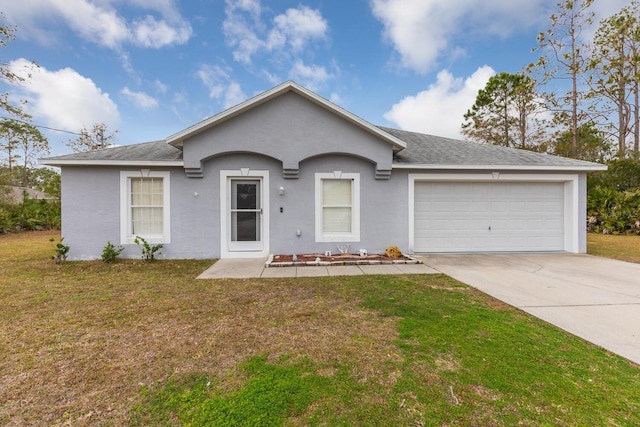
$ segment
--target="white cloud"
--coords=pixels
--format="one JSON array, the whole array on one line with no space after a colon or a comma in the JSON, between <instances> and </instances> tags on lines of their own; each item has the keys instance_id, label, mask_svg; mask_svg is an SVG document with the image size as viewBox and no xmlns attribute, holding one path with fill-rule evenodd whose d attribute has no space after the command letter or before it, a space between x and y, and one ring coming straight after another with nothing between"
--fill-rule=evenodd
<instances>
[{"instance_id":1,"label":"white cloud","mask_svg":"<svg viewBox=\"0 0 640 427\"><path fill-rule=\"evenodd\" d=\"M342 97L337 93L336 92L332 92L329 99L330 99L330 101L338 105L340 105L343 101Z\"/></svg>"},{"instance_id":2,"label":"white cloud","mask_svg":"<svg viewBox=\"0 0 640 427\"><path fill-rule=\"evenodd\" d=\"M28 100L26 107L27 112L40 122L44 121L48 126L71 131L78 131L94 123L103 122L110 127L117 127L120 118L117 106L110 97L108 93L104 93L92 80L81 75L72 69L66 68L55 71L50 71L42 67L35 69L31 69L31 63L25 59L18 59L9 63L8 68L17 75L25 76L30 73L31 77L22 82L16 83L17 95Z\"/></svg>"},{"instance_id":3,"label":"white cloud","mask_svg":"<svg viewBox=\"0 0 640 427\"><path fill-rule=\"evenodd\" d=\"M168 91L169 87L161 81L156 79L153 83L153 85L158 93L162 94L166 94Z\"/></svg>"},{"instance_id":4,"label":"white cloud","mask_svg":"<svg viewBox=\"0 0 640 427\"><path fill-rule=\"evenodd\" d=\"M52 2L54 6L54 13L59 14L70 27L87 39L110 48L114 48L120 45L127 38L129 33L126 22L122 17L117 14L116 10L109 6L102 8L83 0L60 0Z\"/></svg>"},{"instance_id":5,"label":"white cloud","mask_svg":"<svg viewBox=\"0 0 640 427\"><path fill-rule=\"evenodd\" d=\"M327 21L322 16L318 10L311 9L306 6L300 6L296 9L290 8L283 14L279 15L274 18L274 26L268 38L272 40L272 35L277 35L273 37L279 41L269 48L282 48L285 42L296 52L300 51L310 41L314 39L321 39L325 37L328 27Z\"/></svg>"},{"instance_id":6,"label":"white cloud","mask_svg":"<svg viewBox=\"0 0 640 427\"><path fill-rule=\"evenodd\" d=\"M328 30L328 24L319 11L303 5L288 9L284 13L274 17L271 27L263 22L264 11L259 0L226 0L226 18L223 24L223 30L227 44L233 48L233 56L236 61L248 64L252 62L252 57L260 52L271 53L269 52L285 53L287 48L294 53L300 52L311 43L316 40L321 40L325 38Z\"/></svg>"},{"instance_id":7,"label":"white cloud","mask_svg":"<svg viewBox=\"0 0 640 427\"><path fill-rule=\"evenodd\" d=\"M465 79L455 77L449 72L445 70L438 73L436 82L423 91L414 96L407 96L392 107L384 116L388 120L398 125L401 129L459 139L462 138L460 131L465 112L472 107L480 89L484 88L490 77L495 75L495 71L490 67L486 65L477 69L472 75Z\"/></svg>"},{"instance_id":8,"label":"white cloud","mask_svg":"<svg viewBox=\"0 0 640 427\"><path fill-rule=\"evenodd\" d=\"M220 98L224 91L226 86L231 78L228 69L218 66L203 64L195 74L208 89L210 98Z\"/></svg>"},{"instance_id":9,"label":"white cloud","mask_svg":"<svg viewBox=\"0 0 640 427\"><path fill-rule=\"evenodd\" d=\"M228 108L237 104L247 99L246 95L242 90L240 85L235 81L231 77L229 69L216 65L209 65L205 64L200 67L196 75L209 91L209 97L215 99L221 99L223 103L224 108Z\"/></svg>"},{"instance_id":10,"label":"white cloud","mask_svg":"<svg viewBox=\"0 0 640 427\"><path fill-rule=\"evenodd\" d=\"M485 0L480 4L475 0L370 0L373 13L384 25L384 34L399 55L401 66L422 73L433 70L442 56L459 56L465 49L458 45L458 41L481 35L494 35L506 37L520 30L530 28L548 18L548 0L515 1L511 0Z\"/></svg>"},{"instance_id":11,"label":"white cloud","mask_svg":"<svg viewBox=\"0 0 640 427\"><path fill-rule=\"evenodd\" d=\"M155 17L147 15L142 19L134 21L132 25L132 39L135 45L150 48L160 48L167 45L180 44L184 44L189 40L192 30L189 24L184 23L174 27L164 20L157 20Z\"/></svg>"},{"instance_id":12,"label":"white cloud","mask_svg":"<svg viewBox=\"0 0 640 427\"><path fill-rule=\"evenodd\" d=\"M245 21L244 17L238 14L234 14L227 17L223 24L223 30L227 44L233 48L233 59L239 62L249 64L253 55L261 49L266 44L262 40L251 28L250 24Z\"/></svg>"},{"instance_id":13,"label":"white cloud","mask_svg":"<svg viewBox=\"0 0 640 427\"><path fill-rule=\"evenodd\" d=\"M605 19L618 12L624 7L628 7L630 2L627 0L607 0L606 2L602 2L594 1L591 7L595 14L595 21L597 24L600 20Z\"/></svg>"},{"instance_id":14,"label":"white cloud","mask_svg":"<svg viewBox=\"0 0 640 427\"><path fill-rule=\"evenodd\" d=\"M128 52L122 51L118 53L122 67L128 74L131 79L138 85L142 84L142 80L138 72L133 65L131 58Z\"/></svg>"},{"instance_id":15,"label":"white cloud","mask_svg":"<svg viewBox=\"0 0 640 427\"><path fill-rule=\"evenodd\" d=\"M608 0L604 2L594 1L590 9L594 14L593 23L590 27L582 28L580 30L579 37L588 43L592 41L600 22L619 12L624 7L629 7L629 0Z\"/></svg>"},{"instance_id":16,"label":"white cloud","mask_svg":"<svg viewBox=\"0 0 640 427\"><path fill-rule=\"evenodd\" d=\"M187 95L183 92L175 92L172 97L172 101L171 110L176 116L180 121L185 121L182 115L185 110L189 107L189 100Z\"/></svg>"},{"instance_id":17,"label":"white cloud","mask_svg":"<svg viewBox=\"0 0 640 427\"><path fill-rule=\"evenodd\" d=\"M3 4L3 12L11 23L19 26L21 37L33 37L42 42L49 38L55 37L55 32L50 30L64 24L83 38L94 43L113 49L118 49L125 43L143 47L158 48L163 46L186 43L192 34L191 25L180 14L173 0L156 1L144 0L132 0L130 4L144 11L129 21L117 10L121 0L105 0L98 2L86 0L21 0ZM150 12L159 15L154 17Z\"/></svg>"},{"instance_id":18,"label":"white cloud","mask_svg":"<svg viewBox=\"0 0 640 427\"><path fill-rule=\"evenodd\" d=\"M257 19L262 12L261 1L259 0L226 0L227 9L227 13L232 12L238 11L238 10L242 11L247 12L256 19Z\"/></svg>"},{"instance_id":19,"label":"white cloud","mask_svg":"<svg viewBox=\"0 0 640 427\"><path fill-rule=\"evenodd\" d=\"M150 109L154 108L158 106L158 101L154 98L147 94L143 92L139 92L131 91L127 86L121 90L121 94L131 100L134 104L140 108L145 109Z\"/></svg>"},{"instance_id":20,"label":"white cloud","mask_svg":"<svg viewBox=\"0 0 640 427\"><path fill-rule=\"evenodd\" d=\"M296 81L309 89L313 91L318 91L323 84L328 80L334 76L328 72L325 67L316 65L307 66L300 58L294 63L289 75L292 80Z\"/></svg>"},{"instance_id":21,"label":"white cloud","mask_svg":"<svg viewBox=\"0 0 640 427\"><path fill-rule=\"evenodd\" d=\"M246 95L242 90L240 86L237 82L231 82L227 87L224 94L224 108L229 108L238 104L242 102L247 99Z\"/></svg>"}]
</instances>

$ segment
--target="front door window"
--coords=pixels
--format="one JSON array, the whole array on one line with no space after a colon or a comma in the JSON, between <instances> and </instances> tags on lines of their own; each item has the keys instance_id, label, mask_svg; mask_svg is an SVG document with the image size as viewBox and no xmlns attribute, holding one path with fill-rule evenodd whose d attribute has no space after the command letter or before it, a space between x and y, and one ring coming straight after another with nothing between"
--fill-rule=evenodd
<instances>
[{"instance_id":1,"label":"front door window","mask_svg":"<svg viewBox=\"0 0 640 427\"><path fill-rule=\"evenodd\" d=\"M260 191L260 181L256 180L247 180L231 179L231 242L259 242L261 239L261 220L262 211L260 203L261 198Z\"/></svg>"}]
</instances>

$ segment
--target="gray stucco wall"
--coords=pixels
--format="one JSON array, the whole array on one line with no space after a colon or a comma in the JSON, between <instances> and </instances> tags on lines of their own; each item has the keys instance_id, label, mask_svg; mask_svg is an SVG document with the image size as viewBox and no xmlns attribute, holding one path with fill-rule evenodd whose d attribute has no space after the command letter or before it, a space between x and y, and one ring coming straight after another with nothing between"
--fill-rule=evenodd
<instances>
[{"instance_id":1,"label":"gray stucco wall","mask_svg":"<svg viewBox=\"0 0 640 427\"><path fill-rule=\"evenodd\" d=\"M315 243L315 173L339 171L360 174L361 201L361 242L349 243L353 251L364 248L372 252L382 252L390 244L406 249L408 242L408 216L406 198L406 172L389 180L377 180L371 163L359 158L336 155L320 156L302 162L298 179L283 179L281 162L267 157L244 154L231 154L210 159L203 164L204 178L188 178L181 168L162 169L157 167L151 170L171 170L171 242L162 248L162 258L220 258L220 169L235 170L242 168L269 171L270 215L270 252L275 253L336 251L336 244L328 242ZM62 197L63 220L62 233L71 249L70 259L98 259L107 241L120 245L120 170L137 170L132 168L76 167L64 167L62 173L63 190ZM141 255L137 245L126 245L122 257L136 258ZM285 195L277 194L280 187L284 187Z\"/></svg>"},{"instance_id":2,"label":"gray stucco wall","mask_svg":"<svg viewBox=\"0 0 640 427\"><path fill-rule=\"evenodd\" d=\"M386 247L393 245L406 248L408 244L407 225L408 218L406 198L407 182L399 177L386 180L376 180L371 164L361 159L334 155L328 155L307 160L301 163L299 179L293 180L274 180L271 195L271 253L288 253L323 252L327 250L337 253L336 242L315 242L315 172L329 173L336 171L360 174L360 242L340 243L342 245L350 245L353 252L361 248L366 249L370 252L383 252ZM278 195L277 189L281 184L285 189L285 195ZM296 229L301 231L300 237L296 236ZM279 213L282 206L284 213Z\"/></svg>"},{"instance_id":3,"label":"gray stucco wall","mask_svg":"<svg viewBox=\"0 0 640 427\"><path fill-rule=\"evenodd\" d=\"M119 169L113 169L94 167L63 167L61 175L61 190L62 226L61 234L66 244L70 246L69 259L92 259L99 258L108 239L115 244L119 243L119 204Z\"/></svg>"},{"instance_id":4,"label":"gray stucco wall","mask_svg":"<svg viewBox=\"0 0 640 427\"><path fill-rule=\"evenodd\" d=\"M337 171L360 174L361 196L361 240L350 244L353 251L365 247L370 253L381 252L389 245L396 245L406 251L408 244L408 174L420 171L394 170L389 180L375 179L375 173L370 162L362 159L341 155L318 156L301 162L298 179L285 179L282 175L282 162L268 157L245 154L229 154L210 159L203 164L203 178L188 178L182 168L156 169L152 170L171 170L171 243L164 246L162 258L194 258L211 259L220 257L220 169L235 170L243 168L269 171L270 215L270 253L276 253L336 251L336 244L329 242L315 243L315 173ZM120 170L138 170L132 168L86 167L64 167L62 173L62 207L63 211L62 234L71 248L70 259L98 259L107 240L120 245ZM578 184L578 252L586 252L586 174L580 173ZM125 245L124 257L135 258L141 256L137 245ZM279 187L285 187L284 195L278 194Z\"/></svg>"},{"instance_id":5,"label":"gray stucco wall","mask_svg":"<svg viewBox=\"0 0 640 427\"><path fill-rule=\"evenodd\" d=\"M393 156L391 144L298 95L291 92L246 112L240 116L233 118L189 139L184 142L184 161L186 170L203 169L203 163L209 158L229 153L247 152L260 154L279 160L281 164L281 174L285 171L293 177L300 166L300 162L312 157L329 153L342 153L367 159L372 163L370 167L375 170L384 171L391 170Z\"/></svg>"},{"instance_id":6,"label":"gray stucco wall","mask_svg":"<svg viewBox=\"0 0 640 427\"><path fill-rule=\"evenodd\" d=\"M200 232L212 237L194 247L207 257L220 257L220 170L237 170L244 168L269 171L269 222L270 237L269 248L271 253L312 252L336 251L336 243L315 242L315 172L330 172L338 170L347 173L359 173L361 190L361 242L350 243L352 250L365 248L371 252L381 252L391 244L406 248L408 243L408 216L406 198L407 179L405 174L399 174L398 179L377 180L371 163L362 159L341 155L316 156L301 163L300 172L298 179L285 179L282 175L282 163L272 158L247 154L230 154L210 159L203 164L204 178L190 178L188 182L200 182L199 203L206 200L207 209L193 208L191 224L200 224ZM181 233L173 233L172 238L176 242ZM277 194L280 187L284 187L284 195ZM213 228L206 231L201 227ZM295 234L300 229L300 237ZM177 223L172 217L172 224Z\"/></svg>"},{"instance_id":7,"label":"gray stucco wall","mask_svg":"<svg viewBox=\"0 0 640 427\"><path fill-rule=\"evenodd\" d=\"M69 259L95 259L100 258L102 251L108 240L115 245L122 244L120 235L120 170L139 171L135 168L101 167L62 167L62 235L70 248ZM172 258L212 258L216 255L209 248L211 241L219 241L219 227L215 227L216 217L209 212L215 211L214 199L206 196L208 190L206 181L187 178L182 168L151 168L151 170L170 171L171 189L171 242L162 249L163 257ZM122 257L135 258L140 257L140 250L135 244L123 244L125 248ZM195 192L205 197L194 197Z\"/></svg>"}]
</instances>

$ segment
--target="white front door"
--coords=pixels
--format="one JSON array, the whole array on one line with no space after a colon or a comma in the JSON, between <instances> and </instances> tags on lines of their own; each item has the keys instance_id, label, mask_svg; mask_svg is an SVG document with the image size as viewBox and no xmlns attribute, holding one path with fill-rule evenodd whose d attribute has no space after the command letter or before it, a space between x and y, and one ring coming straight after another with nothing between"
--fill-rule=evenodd
<instances>
[{"instance_id":1,"label":"white front door","mask_svg":"<svg viewBox=\"0 0 640 427\"><path fill-rule=\"evenodd\" d=\"M261 180L230 178L230 199L228 216L229 220L229 251L262 251L262 213Z\"/></svg>"},{"instance_id":2,"label":"white front door","mask_svg":"<svg viewBox=\"0 0 640 427\"><path fill-rule=\"evenodd\" d=\"M260 257L268 255L269 228L268 215L268 171L254 171L247 169L221 171L221 258Z\"/></svg>"}]
</instances>

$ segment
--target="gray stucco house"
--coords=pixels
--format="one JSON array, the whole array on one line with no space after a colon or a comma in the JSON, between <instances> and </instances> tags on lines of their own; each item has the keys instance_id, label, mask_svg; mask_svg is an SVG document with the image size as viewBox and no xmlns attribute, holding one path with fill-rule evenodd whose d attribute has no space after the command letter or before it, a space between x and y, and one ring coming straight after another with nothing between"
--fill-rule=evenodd
<instances>
[{"instance_id":1,"label":"gray stucco house","mask_svg":"<svg viewBox=\"0 0 640 427\"><path fill-rule=\"evenodd\" d=\"M62 234L71 248L70 259L98 259L107 241L125 246L124 256L138 257L140 252L133 243L136 235L164 245L163 255L168 258L264 257L271 253L322 253L348 244L353 252L364 248L370 253L383 252L389 245L397 245L404 253L555 251L580 253L586 251L586 172L605 169L602 165L508 148L484 145L375 126L293 82L287 82L177 133L164 140L41 159L41 164L62 168Z\"/></svg>"}]
</instances>

